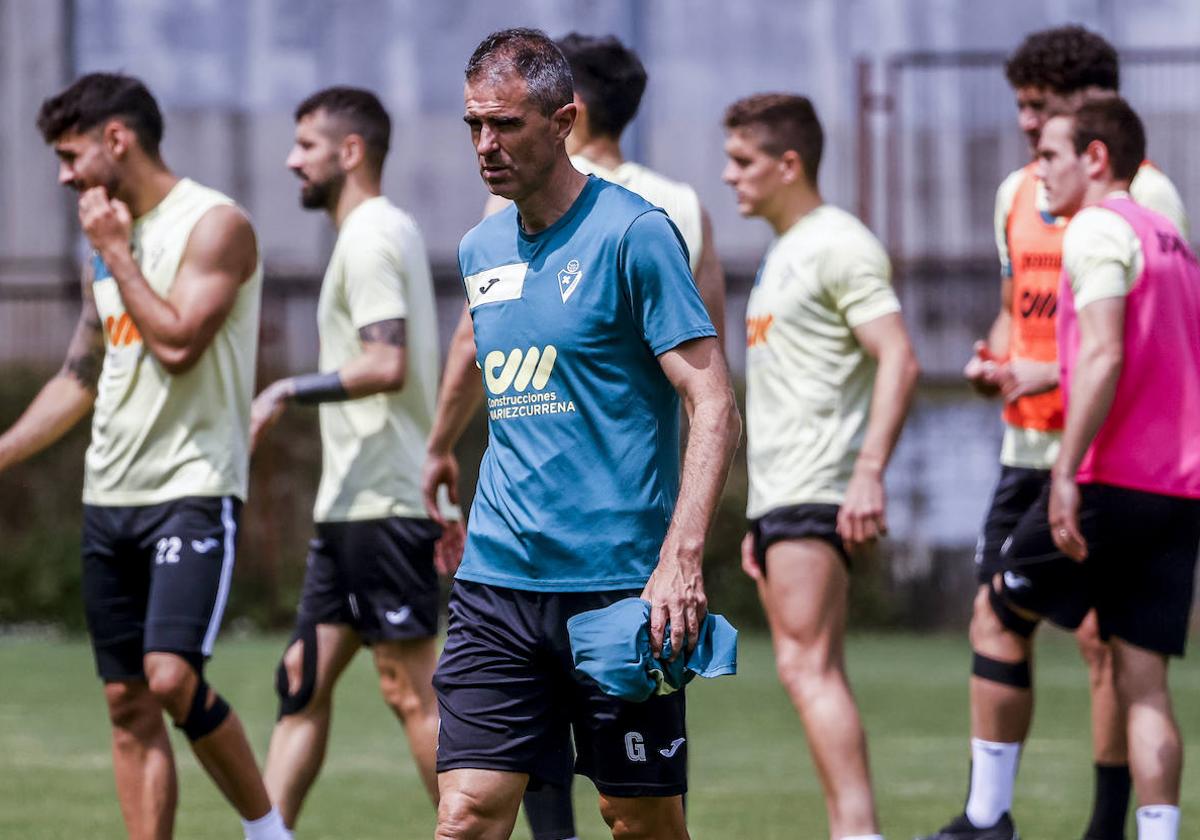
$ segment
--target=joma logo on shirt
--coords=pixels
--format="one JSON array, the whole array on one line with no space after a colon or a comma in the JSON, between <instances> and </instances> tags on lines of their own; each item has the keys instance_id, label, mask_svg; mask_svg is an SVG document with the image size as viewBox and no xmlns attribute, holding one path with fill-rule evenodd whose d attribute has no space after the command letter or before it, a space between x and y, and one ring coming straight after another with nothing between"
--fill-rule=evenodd
<instances>
[{"instance_id":1,"label":"joma logo on shirt","mask_svg":"<svg viewBox=\"0 0 1200 840\"><path fill-rule=\"evenodd\" d=\"M769 331L773 321L773 315L747 317L746 321L747 333L747 347L751 348L766 343Z\"/></svg>"},{"instance_id":2,"label":"joma logo on shirt","mask_svg":"<svg viewBox=\"0 0 1200 840\"><path fill-rule=\"evenodd\" d=\"M539 391L545 388L553 370L557 356L557 348L553 345L548 345L542 349L531 347L524 351L518 348L505 353L499 350L490 351L484 359L483 370L488 390L493 394L503 394L511 388L518 392L523 392L531 385Z\"/></svg>"}]
</instances>

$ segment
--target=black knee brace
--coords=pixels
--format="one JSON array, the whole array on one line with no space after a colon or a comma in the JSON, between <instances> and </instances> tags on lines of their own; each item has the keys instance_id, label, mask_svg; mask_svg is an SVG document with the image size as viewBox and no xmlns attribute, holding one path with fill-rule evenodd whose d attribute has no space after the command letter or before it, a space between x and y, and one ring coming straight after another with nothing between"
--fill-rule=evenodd
<instances>
[{"instance_id":1,"label":"black knee brace","mask_svg":"<svg viewBox=\"0 0 1200 840\"><path fill-rule=\"evenodd\" d=\"M220 695L213 692L213 701L210 707L208 703L210 687L199 674L199 677L189 712L185 720L174 725L183 731L190 741L194 742L211 733L221 725L229 715L231 710L228 704Z\"/></svg>"},{"instance_id":2,"label":"black knee brace","mask_svg":"<svg viewBox=\"0 0 1200 840\"><path fill-rule=\"evenodd\" d=\"M1029 689L1032 683L1030 670L1028 661L1013 663L996 660L974 652L972 666L972 674L979 678L1021 689Z\"/></svg>"},{"instance_id":3,"label":"black knee brace","mask_svg":"<svg viewBox=\"0 0 1200 840\"><path fill-rule=\"evenodd\" d=\"M1010 631L1024 638L1029 638L1037 627L1039 622L1035 620L1028 619L1020 615L1010 607L1001 593L996 590L994 584L989 584L988 589L990 606L1004 627Z\"/></svg>"},{"instance_id":4,"label":"black knee brace","mask_svg":"<svg viewBox=\"0 0 1200 840\"><path fill-rule=\"evenodd\" d=\"M306 624L298 627L285 648L285 654L297 640L302 643L302 661L300 685L295 693L291 692L286 666L282 659L276 671L276 690L280 700L279 710L277 719L302 711L310 702L315 688L317 667L317 633L315 624Z\"/></svg>"}]
</instances>

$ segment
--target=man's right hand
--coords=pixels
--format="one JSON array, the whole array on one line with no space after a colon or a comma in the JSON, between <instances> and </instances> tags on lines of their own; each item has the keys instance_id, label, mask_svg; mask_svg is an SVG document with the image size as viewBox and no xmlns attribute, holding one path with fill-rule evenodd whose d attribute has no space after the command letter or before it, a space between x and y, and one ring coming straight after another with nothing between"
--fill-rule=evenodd
<instances>
[{"instance_id":1,"label":"man's right hand","mask_svg":"<svg viewBox=\"0 0 1200 840\"><path fill-rule=\"evenodd\" d=\"M994 357L988 348L987 343L981 340L974 344L972 357L967 363L963 371L964 376L976 392L989 397L995 396L1000 393L1003 376L1003 364Z\"/></svg>"}]
</instances>

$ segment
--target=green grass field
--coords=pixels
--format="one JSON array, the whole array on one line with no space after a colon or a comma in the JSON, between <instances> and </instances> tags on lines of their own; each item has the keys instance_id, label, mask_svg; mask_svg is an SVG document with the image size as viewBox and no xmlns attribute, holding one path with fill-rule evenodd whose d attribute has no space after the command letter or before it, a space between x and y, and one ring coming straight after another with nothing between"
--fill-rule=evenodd
<instances>
[{"instance_id":1,"label":"green grass field","mask_svg":"<svg viewBox=\"0 0 1200 840\"><path fill-rule=\"evenodd\" d=\"M0 649L0 838L116 838L124 836L113 792L102 698L85 643L1 639ZM822 840L826 835L823 805L798 721L775 678L767 639L743 636L739 676L698 684L688 693L692 784L688 806L693 835L698 840L738 838ZM853 679L869 731L874 776L887 837L902 840L936 826L959 809L965 786L967 722L966 681L969 653L961 637L873 636L853 638L849 653ZM360 655L339 687L330 755L300 823L300 838L427 838L432 836L432 811L421 792L401 733L378 697L368 659ZM1041 642L1038 667L1039 705L1034 733L1020 773L1016 815L1026 840L1077 840L1085 822L1091 783L1085 673L1067 638L1051 631ZM261 757L274 719L272 676L282 638L224 640L210 669L210 679L240 712ZM192 759L182 738L174 737L181 766L181 799L176 834L183 839L239 837L237 821ZM1176 709L1192 752L1200 751L1200 670L1187 662L1174 666ZM575 788L581 838L595 840L608 836L595 808L594 788L582 778ZM1185 836L1198 837L1200 788L1193 777L1185 786ZM527 837L522 823L515 837Z\"/></svg>"}]
</instances>

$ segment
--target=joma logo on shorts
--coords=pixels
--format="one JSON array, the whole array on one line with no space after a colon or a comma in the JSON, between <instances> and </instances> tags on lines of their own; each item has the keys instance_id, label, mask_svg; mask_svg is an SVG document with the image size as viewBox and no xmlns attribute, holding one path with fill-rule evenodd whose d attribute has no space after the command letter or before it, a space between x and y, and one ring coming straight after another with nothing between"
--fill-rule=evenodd
<instances>
[{"instance_id":1,"label":"joma logo on shorts","mask_svg":"<svg viewBox=\"0 0 1200 840\"><path fill-rule=\"evenodd\" d=\"M506 353L499 350L490 351L484 359L483 370L488 390L493 394L503 394L511 388L518 392L523 392L530 386L539 391L545 388L553 370L557 356L557 351L555 345L549 345L542 349L531 347L526 350L514 349Z\"/></svg>"}]
</instances>

